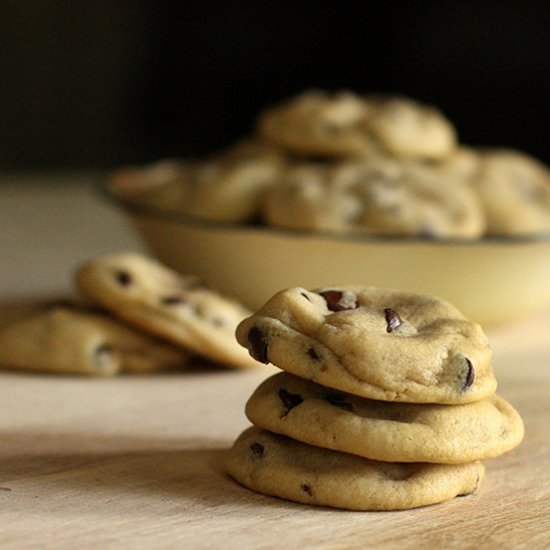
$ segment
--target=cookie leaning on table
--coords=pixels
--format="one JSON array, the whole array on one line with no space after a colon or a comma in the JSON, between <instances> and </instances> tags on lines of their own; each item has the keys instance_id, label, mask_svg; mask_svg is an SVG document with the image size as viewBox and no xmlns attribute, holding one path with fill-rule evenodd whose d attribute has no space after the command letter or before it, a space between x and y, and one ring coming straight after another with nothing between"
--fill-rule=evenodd
<instances>
[{"instance_id":1,"label":"cookie leaning on table","mask_svg":"<svg viewBox=\"0 0 550 550\"><path fill-rule=\"evenodd\" d=\"M73 307L53 306L12 323L4 328L0 333L0 367L22 370L97 376L111 376L120 372L141 373L186 367L190 357L186 351L139 332L99 313Z\"/></svg>"},{"instance_id":2,"label":"cookie leaning on table","mask_svg":"<svg viewBox=\"0 0 550 550\"><path fill-rule=\"evenodd\" d=\"M495 392L496 384L491 365L491 351L486 337L479 325L466 319L454 306L440 299L392 290L357 286L334 286L311 291L298 287L279 292L252 316L240 323L236 333L238 341L259 361L273 364L282 369L325 386L377 400L419 403L466 403L485 398Z\"/></svg>"},{"instance_id":3,"label":"cookie leaning on table","mask_svg":"<svg viewBox=\"0 0 550 550\"><path fill-rule=\"evenodd\" d=\"M234 332L238 323L250 313L244 306L202 285L197 277L181 275L153 259L135 253L128 253L102 257L87 263L78 270L75 277L78 286L84 294L97 304L132 325L157 336L163 338L222 365L237 367L248 367L256 364L235 341Z\"/></svg>"},{"instance_id":4,"label":"cookie leaning on table","mask_svg":"<svg viewBox=\"0 0 550 550\"><path fill-rule=\"evenodd\" d=\"M459 405L415 404L375 401L328 388L286 373L279 373L265 380L250 397L245 409L247 417L255 426L316 446L340 451L375 460L394 462L421 462L461 464L498 456L512 449L521 442L524 431L521 417L509 403L495 394L477 402Z\"/></svg>"},{"instance_id":5,"label":"cookie leaning on table","mask_svg":"<svg viewBox=\"0 0 550 550\"><path fill-rule=\"evenodd\" d=\"M441 502L462 495L474 493L484 475L484 466L478 462L456 465L418 463L398 464L374 461L348 454L312 446L278 435L252 427L241 434L230 451L226 463L226 472L243 485L258 492L302 503L354 510L393 510L408 509Z\"/></svg>"}]
</instances>

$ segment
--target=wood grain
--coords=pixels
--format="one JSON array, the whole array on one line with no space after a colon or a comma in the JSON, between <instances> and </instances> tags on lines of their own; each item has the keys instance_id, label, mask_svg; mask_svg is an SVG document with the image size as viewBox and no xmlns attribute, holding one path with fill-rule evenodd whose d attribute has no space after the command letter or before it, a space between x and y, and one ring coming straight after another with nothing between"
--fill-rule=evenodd
<instances>
[{"instance_id":1,"label":"wood grain","mask_svg":"<svg viewBox=\"0 0 550 550\"><path fill-rule=\"evenodd\" d=\"M547 424L550 389L550 314L491 333L500 393L516 406L525 420L526 436L521 446L507 455L486 462L487 476L478 494L434 506L403 512L361 513L309 507L258 495L238 486L223 473L223 454L247 423L243 411L245 401L259 382L276 370L268 367L252 372L219 371L99 380L1 372L0 378L3 397L0 404L0 544L1 548L74 547L205 548L448 548L547 548L550 544L550 431Z\"/></svg>"},{"instance_id":2,"label":"wood grain","mask_svg":"<svg viewBox=\"0 0 550 550\"><path fill-rule=\"evenodd\" d=\"M487 474L478 494L435 506L402 512L362 513L308 507L252 493L233 482L223 473L222 462L227 448L248 423L244 415L244 404L257 385L276 370L265 367L252 372L214 371L100 380L0 372L0 549L93 548L272 549L470 549L550 549L550 312L490 333L500 393L520 410L527 428L523 444L509 454L486 462ZM100 202L87 185L42 186L40 182L13 181L0 190L0 229L3 236L0 287L5 307L0 307L0 324L33 306L34 300L71 293L71 268L96 254L141 248L116 212Z\"/></svg>"}]
</instances>

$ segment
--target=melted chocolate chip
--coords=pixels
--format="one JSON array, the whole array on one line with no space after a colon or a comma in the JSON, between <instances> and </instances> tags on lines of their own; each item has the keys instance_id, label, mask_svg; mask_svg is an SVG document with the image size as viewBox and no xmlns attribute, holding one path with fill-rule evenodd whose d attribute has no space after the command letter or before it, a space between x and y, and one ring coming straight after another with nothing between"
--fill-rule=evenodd
<instances>
[{"instance_id":1,"label":"melted chocolate chip","mask_svg":"<svg viewBox=\"0 0 550 550\"><path fill-rule=\"evenodd\" d=\"M358 307L358 303L354 294L350 293L346 293L336 290L330 290L319 293L326 300L328 309L335 312L346 310L356 309Z\"/></svg>"},{"instance_id":2,"label":"melted chocolate chip","mask_svg":"<svg viewBox=\"0 0 550 550\"><path fill-rule=\"evenodd\" d=\"M289 411L303 402L303 400L301 396L297 394L293 394L282 388L278 392L279 397L288 411Z\"/></svg>"},{"instance_id":3,"label":"melted chocolate chip","mask_svg":"<svg viewBox=\"0 0 550 550\"><path fill-rule=\"evenodd\" d=\"M309 348L307 352L308 356L313 360L315 361L319 361L321 359L314 348Z\"/></svg>"},{"instance_id":4,"label":"melted chocolate chip","mask_svg":"<svg viewBox=\"0 0 550 550\"><path fill-rule=\"evenodd\" d=\"M269 362L268 357L268 344L266 338L264 334L260 329L256 327L252 327L249 331L247 336L248 342L252 348L248 350L250 354L254 359L266 364Z\"/></svg>"},{"instance_id":5,"label":"melted chocolate chip","mask_svg":"<svg viewBox=\"0 0 550 550\"><path fill-rule=\"evenodd\" d=\"M341 127L334 123L330 122L325 122L322 127L323 131L328 134L334 134L338 133L341 129Z\"/></svg>"},{"instance_id":6,"label":"melted chocolate chip","mask_svg":"<svg viewBox=\"0 0 550 550\"><path fill-rule=\"evenodd\" d=\"M464 381L463 390L465 390L472 386L474 382L475 378L475 370L471 361L467 358L465 358L467 365L467 369L466 376Z\"/></svg>"},{"instance_id":7,"label":"melted chocolate chip","mask_svg":"<svg viewBox=\"0 0 550 550\"><path fill-rule=\"evenodd\" d=\"M335 392L332 392L325 395L324 399L332 405L343 409L351 412L353 411L353 407L351 403L349 403L343 395Z\"/></svg>"},{"instance_id":8,"label":"melted chocolate chip","mask_svg":"<svg viewBox=\"0 0 550 550\"><path fill-rule=\"evenodd\" d=\"M161 298L161 303L164 305L177 305L185 303L187 300L181 296L169 296Z\"/></svg>"},{"instance_id":9,"label":"melted chocolate chip","mask_svg":"<svg viewBox=\"0 0 550 550\"><path fill-rule=\"evenodd\" d=\"M264 446L257 442L254 443L250 445L250 449L256 457L261 458L265 457L264 456L265 451Z\"/></svg>"},{"instance_id":10,"label":"melted chocolate chip","mask_svg":"<svg viewBox=\"0 0 550 550\"><path fill-rule=\"evenodd\" d=\"M398 327L402 324L402 320L396 311L390 308L386 308L384 311L385 319L387 324L386 331L387 333L391 333L394 329Z\"/></svg>"},{"instance_id":11,"label":"melted chocolate chip","mask_svg":"<svg viewBox=\"0 0 550 550\"><path fill-rule=\"evenodd\" d=\"M127 286L131 284L132 282L132 276L127 272L122 270L115 272L115 277L118 283L123 286Z\"/></svg>"},{"instance_id":12,"label":"melted chocolate chip","mask_svg":"<svg viewBox=\"0 0 550 550\"><path fill-rule=\"evenodd\" d=\"M301 484L300 486L301 490L307 493L308 495L313 496L312 490L310 485L306 484Z\"/></svg>"}]
</instances>

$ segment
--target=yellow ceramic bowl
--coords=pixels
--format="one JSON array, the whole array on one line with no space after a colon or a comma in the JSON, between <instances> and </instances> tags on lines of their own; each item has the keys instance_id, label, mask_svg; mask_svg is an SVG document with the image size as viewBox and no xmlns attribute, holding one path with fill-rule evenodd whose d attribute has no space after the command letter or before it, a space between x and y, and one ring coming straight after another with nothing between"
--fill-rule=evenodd
<instances>
[{"instance_id":1,"label":"yellow ceramic bowl","mask_svg":"<svg viewBox=\"0 0 550 550\"><path fill-rule=\"evenodd\" d=\"M314 287L343 284L375 285L434 295L448 300L470 318L484 325L493 325L521 318L550 306L550 236L507 238L490 238L474 241L448 241L428 239L379 238L308 233L270 227L209 222L138 205L111 191L108 184L101 187L110 200L124 210L151 252L163 262L181 272L199 275L218 289L240 300L251 309L258 308L277 291L292 286Z\"/></svg>"}]
</instances>

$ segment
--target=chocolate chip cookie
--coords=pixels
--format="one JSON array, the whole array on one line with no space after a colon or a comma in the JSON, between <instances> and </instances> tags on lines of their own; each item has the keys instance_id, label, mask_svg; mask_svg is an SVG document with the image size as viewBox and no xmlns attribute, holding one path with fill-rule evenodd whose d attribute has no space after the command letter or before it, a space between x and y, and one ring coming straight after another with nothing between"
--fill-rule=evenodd
<instances>
[{"instance_id":1,"label":"chocolate chip cookie","mask_svg":"<svg viewBox=\"0 0 550 550\"><path fill-rule=\"evenodd\" d=\"M327 506L352 510L393 510L408 509L440 502L475 492L484 475L484 466L478 462L456 465L417 463L388 463L375 461L344 453L312 446L253 427L242 433L229 452L226 467L229 474L241 484L257 492L311 505Z\"/></svg>"},{"instance_id":2,"label":"chocolate chip cookie","mask_svg":"<svg viewBox=\"0 0 550 550\"><path fill-rule=\"evenodd\" d=\"M400 291L361 286L333 286L310 291L299 287L280 291L257 312L240 323L236 333L238 341L258 361L272 364L297 376L362 397L385 401L457 404L478 401L494 393L496 386L491 364L491 350L486 336L479 325L470 321L452 305L440 299Z\"/></svg>"},{"instance_id":3,"label":"chocolate chip cookie","mask_svg":"<svg viewBox=\"0 0 550 550\"><path fill-rule=\"evenodd\" d=\"M457 405L390 403L363 398L322 386L287 373L279 373L265 380L250 397L245 410L247 417L255 426L319 447L336 450L376 460L392 462L427 462L451 464L467 463L498 456L512 449L521 442L524 431L521 417L507 401L495 394L477 402Z\"/></svg>"},{"instance_id":4,"label":"chocolate chip cookie","mask_svg":"<svg viewBox=\"0 0 550 550\"><path fill-rule=\"evenodd\" d=\"M290 99L265 110L258 119L258 131L262 137L296 155L335 158L366 157L389 155L401 158L420 158L437 159L450 155L456 146L456 132L450 122L435 108L403 97L379 96L360 96L349 91L330 92L319 90L308 90Z\"/></svg>"},{"instance_id":5,"label":"chocolate chip cookie","mask_svg":"<svg viewBox=\"0 0 550 550\"><path fill-rule=\"evenodd\" d=\"M492 235L527 235L541 233L550 233L550 170L540 162L526 154L511 150L488 150L481 154L480 168L474 184L482 199L487 218L488 233Z\"/></svg>"},{"instance_id":6,"label":"chocolate chip cookie","mask_svg":"<svg viewBox=\"0 0 550 550\"><path fill-rule=\"evenodd\" d=\"M197 354L223 365L238 367L254 366L255 362L235 341L234 332L238 323L250 313L244 306L206 287L195 276L183 276L154 260L138 254L128 253L107 256L91 261L80 268L75 277L80 290L95 303L131 325L169 341Z\"/></svg>"},{"instance_id":7,"label":"chocolate chip cookie","mask_svg":"<svg viewBox=\"0 0 550 550\"><path fill-rule=\"evenodd\" d=\"M262 210L263 218L269 225L309 231L323 231L372 235L415 236L438 238L476 238L481 236L485 228L485 218L479 197L469 184L457 175L453 176L451 168L429 166L418 162L398 162L393 159L378 159L327 164L314 163L304 164L288 168L279 184L269 190Z\"/></svg>"},{"instance_id":8,"label":"chocolate chip cookie","mask_svg":"<svg viewBox=\"0 0 550 550\"><path fill-rule=\"evenodd\" d=\"M111 376L121 372L141 373L169 369L182 368L187 365L190 357L186 351L139 332L99 313L77 308L62 306L55 306L28 316L5 327L0 333L0 367L23 370L98 376Z\"/></svg>"},{"instance_id":9,"label":"chocolate chip cookie","mask_svg":"<svg viewBox=\"0 0 550 550\"><path fill-rule=\"evenodd\" d=\"M277 150L255 139L248 139L235 144L219 154L206 159L191 161L163 161L141 168L131 168L118 170L111 175L112 188L124 198L144 207L159 209L165 212L180 214L204 220L227 222L248 222L256 219L264 190L275 183L284 162Z\"/></svg>"}]
</instances>

